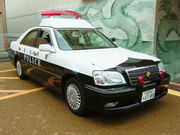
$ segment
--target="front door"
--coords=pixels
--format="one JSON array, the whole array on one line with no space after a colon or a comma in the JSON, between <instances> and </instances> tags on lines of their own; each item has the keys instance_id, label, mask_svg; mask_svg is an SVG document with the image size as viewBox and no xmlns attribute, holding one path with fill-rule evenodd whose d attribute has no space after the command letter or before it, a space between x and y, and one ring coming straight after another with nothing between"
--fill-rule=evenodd
<instances>
[{"instance_id":1,"label":"front door","mask_svg":"<svg viewBox=\"0 0 180 135\"><path fill-rule=\"evenodd\" d=\"M55 89L57 88L60 82L60 79L59 74L61 71L57 65L56 64L56 52L53 52L41 51L39 49L38 54L38 58L41 60L40 67L37 71L39 71L36 74L38 78L38 74L43 80L43 82L47 82L47 85L54 88ZM55 51L54 45L52 41L51 34L51 33L48 29L42 28L41 27L37 41L36 48L39 48L39 45L45 44L51 46L54 51Z\"/></svg>"}]
</instances>

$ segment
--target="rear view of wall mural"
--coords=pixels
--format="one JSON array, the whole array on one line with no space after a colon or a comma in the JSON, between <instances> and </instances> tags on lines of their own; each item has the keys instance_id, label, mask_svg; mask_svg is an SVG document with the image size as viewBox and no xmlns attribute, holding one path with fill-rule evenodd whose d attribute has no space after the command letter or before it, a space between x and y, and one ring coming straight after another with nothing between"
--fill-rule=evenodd
<instances>
[{"instance_id":1,"label":"rear view of wall mural","mask_svg":"<svg viewBox=\"0 0 180 135\"><path fill-rule=\"evenodd\" d=\"M161 0L159 3L159 8L158 15L160 20L159 23L158 28L156 46L157 44L157 56L161 59L162 59L166 67L167 72L171 74L171 79L173 80L179 78L180 78L180 1L178 0Z\"/></svg>"},{"instance_id":2,"label":"rear view of wall mural","mask_svg":"<svg viewBox=\"0 0 180 135\"><path fill-rule=\"evenodd\" d=\"M98 1L88 3L86 4L81 7L74 9L77 11L82 14L83 18L87 20L96 27L98 27L100 31L110 38L116 37L116 44L123 47L133 50L153 55L153 49L154 31L155 15L156 1L154 0L96 0Z\"/></svg>"}]
</instances>

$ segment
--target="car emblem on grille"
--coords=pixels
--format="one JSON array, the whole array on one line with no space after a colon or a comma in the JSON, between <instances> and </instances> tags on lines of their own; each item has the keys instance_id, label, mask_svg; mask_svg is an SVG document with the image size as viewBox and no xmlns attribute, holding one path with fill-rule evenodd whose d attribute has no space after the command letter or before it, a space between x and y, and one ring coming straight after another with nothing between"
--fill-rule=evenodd
<instances>
[{"instance_id":1,"label":"car emblem on grille","mask_svg":"<svg viewBox=\"0 0 180 135\"><path fill-rule=\"evenodd\" d=\"M152 73L148 72L146 74L147 77L150 77L150 74Z\"/></svg>"}]
</instances>

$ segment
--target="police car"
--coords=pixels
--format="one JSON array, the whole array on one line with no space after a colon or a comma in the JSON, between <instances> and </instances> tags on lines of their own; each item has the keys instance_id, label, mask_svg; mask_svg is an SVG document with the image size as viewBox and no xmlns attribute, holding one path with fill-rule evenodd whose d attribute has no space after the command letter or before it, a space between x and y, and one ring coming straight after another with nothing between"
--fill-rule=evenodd
<instances>
[{"instance_id":1,"label":"police car","mask_svg":"<svg viewBox=\"0 0 180 135\"><path fill-rule=\"evenodd\" d=\"M12 61L17 70L17 74L21 80L29 77L54 90L58 93L64 96L70 110L77 115L84 115L89 110L106 111L106 112L126 110L137 107L157 99L167 94L167 84L169 83L170 77L165 71L164 65L162 64L161 60L155 57L125 49L117 46L113 42L85 20L80 19L81 15L78 13L71 11L47 11L42 12L42 16L51 16L48 18L44 18L38 27L34 27L28 30L20 36L18 40L11 42L10 47L12 51ZM61 18L53 17L54 16L61 16ZM72 18L67 18L68 15Z\"/></svg>"}]
</instances>

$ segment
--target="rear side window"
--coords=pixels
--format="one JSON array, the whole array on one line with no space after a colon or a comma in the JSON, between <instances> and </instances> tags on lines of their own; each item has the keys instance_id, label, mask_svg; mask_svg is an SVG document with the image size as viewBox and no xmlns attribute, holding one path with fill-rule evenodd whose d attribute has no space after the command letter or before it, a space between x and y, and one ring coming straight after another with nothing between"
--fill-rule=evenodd
<instances>
[{"instance_id":1,"label":"rear side window","mask_svg":"<svg viewBox=\"0 0 180 135\"><path fill-rule=\"evenodd\" d=\"M34 30L30 32L24 37L24 38L21 43L21 44L33 47L35 46L38 33L38 30Z\"/></svg>"}]
</instances>

